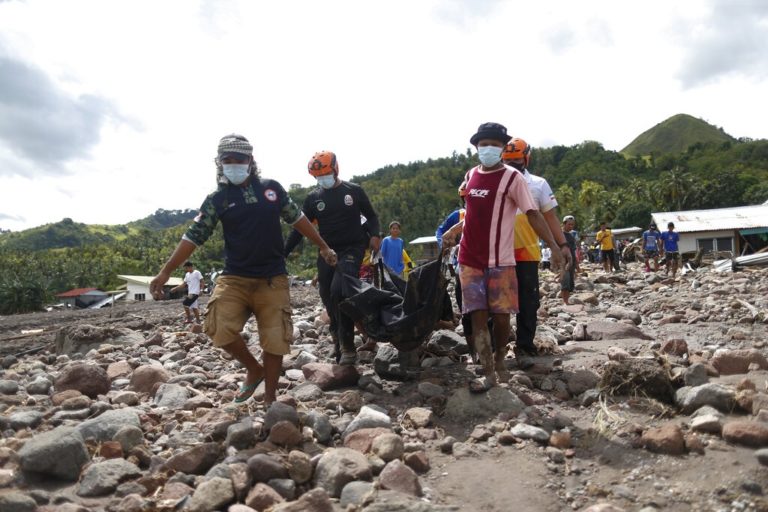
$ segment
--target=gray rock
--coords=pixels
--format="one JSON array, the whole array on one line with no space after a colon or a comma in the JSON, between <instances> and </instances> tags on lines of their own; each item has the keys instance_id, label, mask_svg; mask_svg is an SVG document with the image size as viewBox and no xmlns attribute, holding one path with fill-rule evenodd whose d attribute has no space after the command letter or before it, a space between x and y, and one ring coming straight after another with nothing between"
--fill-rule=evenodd
<instances>
[{"instance_id":1,"label":"gray rock","mask_svg":"<svg viewBox=\"0 0 768 512\"><path fill-rule=\"evenodd\" d=\"M520 422L509 430L516 437L523 439L530 439L542 443L548 442L550 435L544 430L538 427L521 423Z\"/></svg>"},{"instance_id":2,"label":"gray rock","mask_svg":"<svg viewBox=\"0 0 768 512\"><path fill-rule=\"evenodd\" d=\"M0 509L4 512L36 512L38 504L33 498L19 492L11 491L11 492L0 494Z\"/></svg>"},{"instance_id":3,"label":"gray rock","mask_svg":"<svg viewBox=\"0 0 768 512\"><path fill-rule=\"evenodd\" d=\"M425 381L418 384L418 392L423 396L428 398L436 396L441 396L445 394L445 388L439 385L429 382Z\"/></svg>"},{"instance_id":4,"label":"gray rock","mask_svg":"<svg viewBox=\"0 0 768 512\"><path fill-rule=\"evenodd\" d=\"M580 395L586 391L595 388L601 378L593 371L586 369L575 369L577 370L563 372L563 379L565 380L569 393L575 396Z\"/></svg>"},{"instance_id":5,"label":"gray rock","mask_svg":"<svg viewBox=\"0 0 768 512\"><path fill-rule=\"evenodd\" d=\"M365 428L371 428L380 427L391 428L391 419L387 414L377 410L370 406L363 406L360 411L351 423L347 427L344 431L342 436L343 438L355 431Z\"/></svg>"},{"instance_id":6,"label":"gray rock","mask_svg":"<svg viewBox=\"0 0 768 512\"><path fill-rule=\"evenodd\" d=\"M305 423L308 426L313 430L314 435L318 442L325 444L330 440L333 433L333 427L328 416L317 411L312 410L307 415Z\"/></svg>"},{"instance_id":7,"label":"gray rock","mask_svg":"<svg viewBox=\"0 0 768 512\"><path fill-rule=\"evenodd\" d=\"M25 411L19 411L11 414L8 418L9 427L15 430L19 430L27 428L34 429L41 423L44 417L44 413L34 410L29 410Z\"/></svg>"},{"instance_id":8,"label":"gray rock","mask_svg":"<svg viewBox=\"0 0 768 512\"><path fill-rule=\"evenodd\" d=\"M318 357L306 351L301 351L294 362L293 367L295 369L301 369L305 365L310 363L314 363L319 361Z\"/></svg>"},{"instance_id":9,"label":"gray rock","mask_svg":"<svg viewBox=\"0 0 768 512\"><path fill-rule=\"evenodd\" d=\"M392 433L387 433L376 437L373 441L372 446L372 452L383 460L387 462L391 461L395 459L400 459L404 453L404 444L403 440L399 435Z\"/></svg>"},{"instance_id":10,"label":"gray rock","mask_svg":"<svg viewBox=\"0 0 768 512\"><path fill-rule=\"evenodd\" d=\"M768 466L768 448L764 448L756 451L755 450L755 455L760 464L764 466Z\"/></svg>"},{"instance_id":11,"label":"gray rock","mask_svg":"<svg viewBox=\"0 0 768 512\"><path fill-rule=\"evenodd\" d=\"M78 491L78 495L86 497L101 496L112 493L120 483L127 479L139 477L143 474L138 467L125 459L117 458L90 465L83 473Z\"/></svg>"},{"instance_id":12,"label":"gray rock","mask_svg":"<svg viewBox=\"0 0 768 512\"><path fill-rule=\"evenodd\" d=\"M219 477L215 477L200 484L195 490L187 505L186 509L190 512L206 512L223 509L223 507L234 501L236 497L233 484L231 480Z\"/></svg>"},{"instance_id":13,"label":"gray rock","mask_svg":"<svg viewBox=\"0 0 768 512\"><path fill-rule=\"evenodd\" d=\"M605 340L632 339L649 340L654 338L646 334L638 328L636 326L621 322L614 322L597 320L591 321L586 325L586 335L588 340Z\"/></svg>"},{"instance_id":14,"label":"gray rock","mask_svg":"<svg viewBox=\"0 0 768 512\"><path fill-rule=\"evenodd\" d=\"M181 409L186 401L189 397L189 392L186 387L176 384L170 383L166 383L160 385L155 395L154 402L157 407L165 407L169 409Z\"/></svg>"},{"instance_id":15,"label":"gray rock","mask_svg":"<svg viewBox=\"0 0 768 512\"><path fill-rule=\"evenodd\" d=\"M299 402L313 401L317 400L323 396L324 394L321 388L315 384L310 382L305 382L293 389L292 394Z\"/></svg>"},{"instance_id":16,"label":"gray rock","mask_svg":"<svg viewBox=\"0 0 768 512\"><path fill-rule=\"evenodd\" d=\"M344 486L351 481L371 480L372 474L366 457L361 453L355 450L346 448L337 448L326 451L318 461L315 473L315 485L325 490L332 497L339 497Z\"/></svg>"},{"instance_id":17,"label":"gray rock","mask_svg":"<svg viewBox=\"0 0 768 512\"><path fill-rule=\"evenodd\" d=\"M82 436L77 429L70 427L59 427L51 431L39 434L28 440L18 453L22 470L30 472L45 474L67 481L75 481L79 478L81 468L90 459Z\"/></svg>"},{"instance_id":18,"label":"gray rock","mask_svg":"<svg viewBox=\"0 0 768 512\"><path fill-rule=\"evenodd\" d=\"M427 344L427 348L438 348L437 353L452 351L459 355L468 353L469 349L465 338L454 331L450 330L438 330L432 334Z\"/></svg>"},{"instance_id":19,"label":"gray rock","mask_svg":"<svg viewBox=\"0 0 768 512\"><path fill-rule=\"evenodd\" d=\"M618 319L628 319L632 321L635 325L639 325L642 320L640 315L637 311L624 308L616 306L611 306L606 313L606 317Z\"/></svg>"},{"instance_id":20,"label":"gray rock","mask_svg":"<svg viewBox=\"0 0 768 512\"><path fill-rule=\"evenodd\" d=\"M122 428L127 425L131 425L137 427L141 426L139 416L135 409L128 408L123 409L109 410L94 418L85 421L76 427L84 439L93 438L99 441L103 441L112 440L115 434Z\"/></svg>"},{"instance_id":21,"label":"gray rock","mask_svg":"<svg viewBox=\"0 0 768 512\"><path fill-rule=\"evenodd\" d=\"M14 395L18 392L20 388L18 382L13 380L9 380L5 379L6 380L0 380L0 394L7 395Z\"/></svg>"},{"instance_id":22,"label":"gray rock","mask_svg":"<svg viewBox=\"0 0 768 512\"><path fill-rule=\"evenodd\" d=\"M705 432L719 435L722 431L723 424L721 418L715 415L701 415L692 419L691 424L691 430L698 432Z\"/></svg>"},{"instance_id":23,"label":"gray rock","mask_svg":"<svg viewBox=\"0 0 768 512\"><path fill-rule=\"evenodd\" d=\"M409 352L403 352L399 351L393 346L389 344L379 344L378 350L374 359L374 371L381 377L387 379L403 380L416 377L419 372L418 358L412 359L415 351Z\"/></svg>"},{"instance_id":24,"label":"gray rock","mask_svg":"<svg viewBox=\"0 0 768 512\"><path fill-rule=\"evenodd\" d=\"M263 430L268 432L274 425L280 421L288 421L297 426L299 425L299 421L298 414L295 408L287 404L276 401L271 404L265 415Z\"/></svg>"},{"instance_id":25,"label":"gray rock","mask_svg":"<svg viewBox=\"0 0 768 512\"><path fill-rule=\"evenodd\" d=\"M686 386L695 387L708 383L709 379L706 366L701 363L694 363L683 372L683 379Z\"/></svg>"},{"instance_id":26,"label":"gray rock","mask_svg":"<svg viewBox=\"0 0 768 512\"><path fill-rule=\"evenodd\" d=\"M345 485L340 496L340 504L345 510L348 505L361 505L367 496L373 489L373 484L369 482L353 481Z\"/></svg>"},{"instance_id":27,"label":"gray rock","mask_svg":"<svg viewBox=\"0 0 768 512\"><path fill-rule=\"evenodd\" d=\"M460 421L476 418L487 418L494 417L500 413L504 413L514 417L524 409L525 405L516 395L507 389L495 387L485 393L477 394L470 393L466 386L458 389L448 398L445 408L445 416Z\"/></svg>"},{"instance_id":28,"label":"gray rock","mask_svg":"<svg viewBox=\"0 0 768 512\"><path fill-rule=\"evenodd\" d=\"M25 386L26 392L31 395L47 395L52 387L52 382L47 378L40 376Z\"/></svg>"},{"instance_id":29,"label":"gray rock","mask_svg":"<svg viewBox=\"0 0 768 512\"><path fill-rule=\"evenodd\" d=\"M135 447L143 444L144 440L143 436L143 432L140 428L133 425L127 425L120 428L113 436L112 440L119 442L124 453L128 453Z\"/></svg>"},{"instance_id":30,"label":"gray rock","mask_svg":"<svg viewBox=\"0 0 768 512\"><path fill-rule=\"evenodd\" d=\"M280 460L267 454L257 454L249 458L247 462L251 476L254 482L261 482L265 483L274 479L282 479L288 477L288 470Z\"/></svg>"},{"instance_id":31,"label":"gray rock","mask_svg":"<svg viewBox=\"0 0 768 512\"><path fill-rule=\"evenodd\" d=\"M252 447L256 442L258 433L254 426L253 421L249 417L238 423L230 425L227 429L227 436L225 441L225 445L240 450L246 449Z\"/></svg>"},{"instance_id":32,"label":"gray rock","mask_svg":"<svg viewBox=\"0 0 768 512\"><path fill-rule=\"evenodd\" d=\"M710 383L690 388L681 388L676 395L677 405L681 408L683 413L688 414L703 406L708 405L720 411L728 413L732 410L735 405L735 394L734 390L719 384Z\"/></svg>"},{"instance_id":33,"label":"gray rock","mask_svg":"<svg viewBox=\"0 0 768 512\"><path fill-rule=\"evenodd\" d=\"M296 483L292 479L288 478L289 479L273 479L268 481L267 484L279 494L288 501L294 500L296 496Z\"/></svg>"}]
</instances>

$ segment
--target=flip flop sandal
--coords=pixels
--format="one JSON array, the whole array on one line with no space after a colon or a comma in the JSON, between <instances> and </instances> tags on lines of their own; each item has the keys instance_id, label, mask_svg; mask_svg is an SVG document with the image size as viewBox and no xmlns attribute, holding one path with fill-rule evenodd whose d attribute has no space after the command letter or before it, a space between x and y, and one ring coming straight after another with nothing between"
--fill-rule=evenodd
<instances>
[{"instance_id":1,"label":"flip flop sandal","mask_svg":"<svg viewBox=\"0 0 768 512\"><path fill-rule=\"evenodd\" d=\"M246 386L245 384L240 388L238 392L238 396L234 399L234 403L243 403L247 401L253 394L259 385L264 379L264 376L255 382L251 384Z\"/></svg>"}]
</instances>

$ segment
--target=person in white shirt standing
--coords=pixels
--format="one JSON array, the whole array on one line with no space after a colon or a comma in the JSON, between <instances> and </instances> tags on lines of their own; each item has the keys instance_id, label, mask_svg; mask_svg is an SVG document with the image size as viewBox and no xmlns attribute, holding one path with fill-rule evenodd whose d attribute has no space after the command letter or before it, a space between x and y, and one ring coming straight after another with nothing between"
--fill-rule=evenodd
<instances>
[{"instance_id":1,"label":"person in white shirt standing","mask_svg":"<svg viewBox=\"0 0 768 512\"><path fill-rule=\"evenodd\" d=\"M192 313L194 313L195 322L200 324L199 304L198 299L202 289L203 277L199 270L195 269L192 262L186 261L183 266L185 272L184 283L172 289L171 292L175 292L182 288L187 287L187 295L182 303L186 317L185 323L192 323Z\"/></svg>"}]
</instances>

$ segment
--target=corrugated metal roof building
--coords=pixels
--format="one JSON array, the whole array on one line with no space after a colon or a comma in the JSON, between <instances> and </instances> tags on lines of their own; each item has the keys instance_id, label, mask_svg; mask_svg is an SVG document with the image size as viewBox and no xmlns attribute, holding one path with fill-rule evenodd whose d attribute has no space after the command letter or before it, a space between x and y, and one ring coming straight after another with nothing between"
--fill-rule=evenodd
<instances>
[{"instance_id":1,"label":"corrugated metal roof building","mask_svg":"<svg viewBox=\"0 0 768 512\"><path fill-rule=\"evenodd\" d=\"M701 248L706 252L731 253L737 256L750 246L754 250L759 249L755 245L764 246L759 243L768 233L768 202L760 205L703 210L652 213L652 217L661 232L665 231L669 222L673 222L680 237L679 246L681 253L694 252Z\"/></svg>"}]
</instances>

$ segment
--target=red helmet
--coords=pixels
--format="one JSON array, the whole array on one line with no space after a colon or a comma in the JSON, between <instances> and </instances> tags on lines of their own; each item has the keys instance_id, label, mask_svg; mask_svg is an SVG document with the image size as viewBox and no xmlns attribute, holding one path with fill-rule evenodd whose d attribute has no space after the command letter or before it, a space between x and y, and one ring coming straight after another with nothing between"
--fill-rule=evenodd
<instances>
[{"instance_id":1,"label":"red helmet","mask_svg":"<svg viewBox=\"0 0 768 512\"><path fill-rule=\"evenodd\" d=\"M315 153L308 163L308 173L315 177L338 173L339 169L336 156L333 152L327 151L322 151Z\"/></svg>"},{"instance_id":2,"label":"red helmet","mask_svg":"<svg viewBox=\"0 0 768 512\"><path fill-rule=\"evenodd\" d=\"M523 159L525 168L529 163L531 146L521 138L514 137L504 147L502 154L502 158L505 162L508 160L514 160Z\"/></svg>"}]
</instances>

